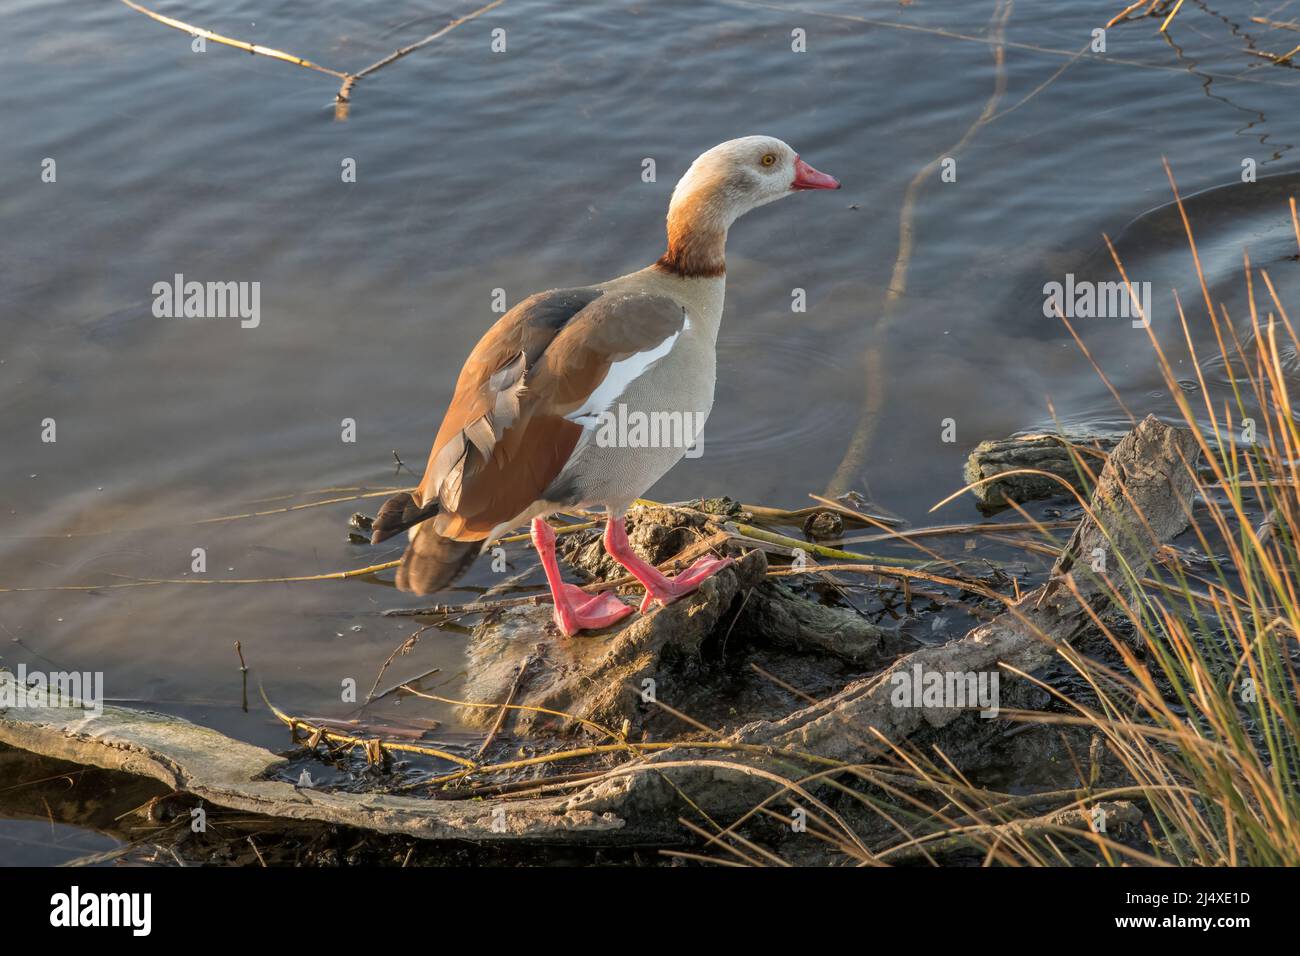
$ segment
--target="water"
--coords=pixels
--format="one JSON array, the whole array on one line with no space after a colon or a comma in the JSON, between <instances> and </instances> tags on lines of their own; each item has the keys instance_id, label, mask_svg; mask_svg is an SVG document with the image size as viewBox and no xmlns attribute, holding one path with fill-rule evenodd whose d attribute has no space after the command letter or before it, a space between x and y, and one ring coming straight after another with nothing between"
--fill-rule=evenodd
<instances>
[{"instance_id":1,"label":"water","mask_svg":"<svg viewBox=\"0 0 1300 956\"><path fill-rule=\"evenodd\" d=\"M540 288L596 282L648 264L662 251L662 217L675 178L702 149L757 131L779 136L845 184L841 192L804 194L746 217L732 232L717 398L703 458L685 461L649 493L662 501L724 492L747 502L799 507L835 477L912 521L959 485L961 461L977 441L1060 420L1087 430L1125 421L1059 321L1043 317L1043 285L1068 274L1115 279L1100 234L1114 236L1132 278L1153 284L1155 329L1163 344L1180 341L1169 290L1178 289L1200 348L1213 343L1161 159L1168 156L1188 205L1213 295L1243 323L1242 244L1268 269L1285 302L1298 283L1287 199L1296 183L1296 72L1242 52L1289 49L1291 35L1251 23L1249 16L1288 17L1275 3L1239 3L1223 17L1191 2L1162 41L1152 20L1112 28L1105 56L1071 58L1123 3L1019 0L1009 12L1003 72L993 61L994 1L757 5L753 3L574 4L513 0L359 83L347 121L334 120L333 78L211 44L206 49L118 3L24 0L0 11L3 105L0 290L0 587L37 589L0 593L0 664L104 672L108 697L179 714L276 749L287 737L258 701L245 713L234 641L275 703L295 713L347 717L340 684L352 677L362 693L412 624L375 615L407 601L381 577L307 584L126 586L145 578L254 578L321 574L393 560L401 548L349 545L347 515L377 509L381 497L242 520L198 522L349 494L319 491L413 484L393 471L393 449L419 471L462 359L491 320L494 288L512 303ZM159 1L159 12L352 71L432 31L473 4ZM1076 322L1098 361L1137 412L1172 410L1144 334L1120 318ZM261 283L261 323L154 318L152 286L173 277ZM916 171L949 153L986 107L992 116L958 151L955 183L933 172L916 191L905 293L886 311L905 196ZM454 695L464 636L432 631L386 675L385 685L436 667ZM388 711L450 722L451 711L405 702ZM18 821L0 828L28 847L39 828ZM207 576L190 573L193 548L206 549ZM57 182L40 182L43 158L57 160ZM1256 161L1259 183L1240 182L1244 158ZM806 289L807 312L791 312L792 289ZM340 441L342 419L356 420L356 443ZM807 53L791 52L793 29L806 30ZM642 159L656 159L657 182L642 182ZM956 421L956 443L939 440L944 418ZM506 53L489 50L496 27L506 29ZM344 159L356 160L357 182L340 181ZM56 420L57 443L40 440L45 418ZM866 453L842 466L854 434ZM880 404L863 426L867 385ZM496 580L483 561L467 583ZM863 382L867 347L878 372ZM975 517L960 502L944 518Z\"/></svg>"}]
</instances>

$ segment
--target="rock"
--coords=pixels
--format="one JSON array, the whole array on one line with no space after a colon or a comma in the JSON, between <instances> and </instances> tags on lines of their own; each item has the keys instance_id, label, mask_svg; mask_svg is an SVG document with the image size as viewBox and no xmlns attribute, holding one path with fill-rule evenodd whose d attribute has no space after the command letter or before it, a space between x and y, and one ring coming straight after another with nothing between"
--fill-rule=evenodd
<instances>
[{"instance_id":1,"label":"rock","mask_svg":"<svg viewBox=\"0 0 1300 956\"><path fill-rule=\"evenodd\" d=\"M1003 478L978 485L970 490L982 512L991 513L1007 506L1009 499L1020 504L1067 493L1067 486L1080 491L1084 489L1083 478L1074 454L1096 475L1104 464L1104 455L1115 446L1117 438L1109 436L1066 436L1050 434L1032 434L1001 440L981 442L969 455L964 470L965 483L970 484L1020 469L1034 469L1055 475L1066 483L1041 475L1008 474Z\"/></svg>"},{"instance_id":2,"label":"rock","mask_svg":"<svg viewBox=\"0 0 1300 956\"><path fill-rule=\"evenodd\" d=\"M698 499L690 502L690 507L698 511L713 515L728 517L736 517L744 514L741 504L727 496Z\"/></svg>"},{"instance_id":3,"label":"rock","mask_svg":"<svg viewBox=\"0 0 1300 956\"><path fill-rule=\"evenodd\" d=\"M808 516L803 526L805 534L817 541L838 539L842 537L844 528L843 519L840 514L830 511L821 511Z\"/></svg>"}]
</instances>

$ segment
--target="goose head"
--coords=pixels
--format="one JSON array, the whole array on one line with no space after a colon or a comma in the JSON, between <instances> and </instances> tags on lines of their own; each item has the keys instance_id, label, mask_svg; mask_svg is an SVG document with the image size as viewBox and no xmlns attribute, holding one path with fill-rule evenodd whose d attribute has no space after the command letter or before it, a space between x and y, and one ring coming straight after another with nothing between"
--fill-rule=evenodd
<instances>
[{"instance_id":1,"label":"goose head","mask_svg":"<svg viewBox=\"0 0 1300 956\"><path fill-rule=\"evenodd\" d=\"M800 191L841 188L838 180L806 163L790 145L775 137L755 135L723 142L700 155L676 184L668 210L668 251L659 264L685 275L721 274L723 248L729 228L741 215Z\"/></svg>"}]
</instances>

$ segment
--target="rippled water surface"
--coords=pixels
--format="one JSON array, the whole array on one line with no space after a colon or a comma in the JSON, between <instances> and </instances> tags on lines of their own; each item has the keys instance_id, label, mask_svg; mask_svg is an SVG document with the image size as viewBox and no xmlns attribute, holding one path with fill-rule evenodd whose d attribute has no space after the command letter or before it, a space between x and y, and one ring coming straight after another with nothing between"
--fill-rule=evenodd
<instances>
[{"instance_id":1,"label":"rippled water surface","mask_svg":"<svg viewBox=\"0 0 1300 956\"><path fill-rule=\"evenodd\" d=\"M511 0L360 83L346 122L334 119L334 78L211 44L206 49L117 2L14 0L0 9L0 450L0 588L0 623L0 665L104 671L108 697L184 715L250 741L281 748L285 731L258 703L243 712L234 641L277 704L298 713L347 716L339 681L352 676L364 690L411 625L375 613L407 602L385 575L325 583L146 585L140 579L238 579L316 575L392 560L401 548L350 545L347 516L378 507L376 497L285 512L287 507L412 483L394 472L393 449L419 471L464 356L491 321L494 288L512 303L539 288L596 282L648 264L662 251L662 219L673 183L694 156L718 141L759 131L779 136L845 184L841 192L803 194L748 216L732 230L717 398L703 458L685 461L649 493L662 501L723 493L751 503L797 507L832 484L865 490L877 504L914 521L959 485L961 460L975 443L1060 419L1082 430L1125 421L1060 322L1043 316L1043 284L1066 276L1116 278L1101 236L1112 236L1132 278L1153 285L1153 331L1168 348L1182 342L1172 291L1181 296L1198 349L1214 345L1162 159L1168 157L1188 206L1211 295L1247 328L1242 248L1268 269L1283 301L1300 302L1288 198L1296 187L1297 72L1246 53L1293 46L1249 17L1300 17L1287 3L1188 4L1163 41L1151 20L1111 28L1105 54L1076 56L1123 2L818 2L564 3ZM159 12L349 72L431 32L474 3L156 0ZM1119 318L1076 322L1093 356L1137 412L1171 410L1145 333ZM260 282L262 323L154 318L152 286L179 273L191 279ZM389 673L393 681L438 667L451 679L462 666L462 635L431 633ZM31 828L0 824L0 859L30 859ZM956 181L914 176L943 157L956 158ZM450 711L420 708L455 740ZM207 575L191 574L193 548L207 552ZM484 562L468 580L479 587L496 579ZM40 181L44 158L57 161L57 182ZM957 442L939 440L944 418L956 420ZM340 441L341 420L356 420L356 442ZM357 182L340 181L344 159L356 160ZM791 51L793 29L806 30L807 52ZM643 159L655 159L657 182L641 181ZM1254 160L1259 182L1241 182L1244 159ZM807 311L791 311L793 289L806 290ZM43 420L57 422L57 442L42 442ZM506 52L489 48L495 28L505 29ZM1222 386L1221 368L1209 361L1207 385ZM899 272L901 221L910 249ZM975 516L960 502L945 517Z\"/></svg>"}]
</instances>

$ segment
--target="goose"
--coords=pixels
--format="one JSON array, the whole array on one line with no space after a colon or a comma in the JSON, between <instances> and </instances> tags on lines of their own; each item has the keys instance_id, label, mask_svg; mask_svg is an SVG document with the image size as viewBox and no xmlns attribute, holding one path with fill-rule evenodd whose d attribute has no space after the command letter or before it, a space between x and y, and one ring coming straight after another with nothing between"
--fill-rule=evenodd
<instances>
[{"instance_id":1,"label":"goose","mask_svg":"<svg viewBox=\"0 0 1300 956\"><path fill-rule=\"evenodd\" d=\"M667 251L648 267L599 284L539 292L517 303L486 332L466 360L417 489L388 498L372 525L372 545L407 530L409 539L395 579L400 590L429 594L451 585L484 549L505 534L528 524L553 599L555 624L564 635L608 628L634 611L611 591L593 596L562 580L549 515L563 510L603 508L608 516L603 536L606 551L645 587L641 613L688 595L732 561L706 556L669 578L631 549L625 527L626 510L682 458L713 406L717 341L725 293L725 246L730 226L743 214L800 191L841 188L837 179L810 166L786 143L771 136L748 136L719 144L698 156L675 186L667 213ZM610 428L612 420L671 423L668 442Z\"/></svg>"}]
</instances>

